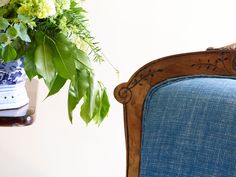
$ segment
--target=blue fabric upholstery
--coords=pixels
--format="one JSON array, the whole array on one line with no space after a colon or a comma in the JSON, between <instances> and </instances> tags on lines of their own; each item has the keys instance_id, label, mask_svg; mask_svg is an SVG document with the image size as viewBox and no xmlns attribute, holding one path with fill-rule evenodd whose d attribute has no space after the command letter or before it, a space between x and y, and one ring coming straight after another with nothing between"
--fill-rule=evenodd
<instances>
[{"instance_id":1,"label":"blue fabric upholstery","mask_svg":"<svg viewBox=\"0 0 236 177\"><path fill-rule=\"evenodd\" d=\"M183 78L166 82L155 86L149 93L145 101L143 117L141 156L140 177L236 177L236 80L229 78L221 78L197 77L195 78Z\"/></svg>"}]
</instances>

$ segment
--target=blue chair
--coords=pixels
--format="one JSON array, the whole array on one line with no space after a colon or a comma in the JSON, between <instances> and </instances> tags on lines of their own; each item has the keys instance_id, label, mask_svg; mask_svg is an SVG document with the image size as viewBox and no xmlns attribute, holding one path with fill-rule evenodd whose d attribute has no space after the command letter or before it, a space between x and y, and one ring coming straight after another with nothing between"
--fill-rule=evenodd
<instances>
[{"instance_id":1,"label":"blue chair","mask_svg":"<svg viewBox=\"0 0 236 177\"><path fill-rule=\"evenodd\" d=\"M141 68L131 77L127 83L123 83L116 87L114 94L116 98L124 107L124 116L126 143L127 161L127 177L236 177L236 68L236 50L226 50L213 50L169 56L150 62Z\"/></svg>"}]
</instances>

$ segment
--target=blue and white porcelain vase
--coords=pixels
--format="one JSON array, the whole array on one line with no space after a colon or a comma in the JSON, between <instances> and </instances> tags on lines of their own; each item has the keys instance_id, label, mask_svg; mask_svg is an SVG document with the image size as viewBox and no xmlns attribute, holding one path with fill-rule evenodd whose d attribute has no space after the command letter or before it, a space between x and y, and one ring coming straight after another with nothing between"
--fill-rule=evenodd
<instances>
[{"instance_id":1,"label":"blue and white porcelain vase","mask_svg":"<svg viewBox=\"0 0 236 177\"><path fill-rule=\"evenodd\" d=\"M24 68L24 63L23 58L20 58L20 59L9 62L4 62L0 58L0 110L7 109L12 109L21 107L29 103L29 99L27 95L26 88L25 89L26 76Z\"/></svg>"}]
</instances>

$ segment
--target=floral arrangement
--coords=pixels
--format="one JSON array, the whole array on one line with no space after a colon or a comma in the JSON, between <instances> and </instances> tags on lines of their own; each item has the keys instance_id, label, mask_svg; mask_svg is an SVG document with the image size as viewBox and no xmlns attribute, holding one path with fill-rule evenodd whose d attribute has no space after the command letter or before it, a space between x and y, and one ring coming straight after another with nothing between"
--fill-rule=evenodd
<instances>
[{"instance_id":1,"label":"floral arrangement","mask_svg":"<svg viewBox=\"0 0 236 177\"><path fill-rule=\"evenodd\" d=\"M24 68L29 79L31 79L36 76L43 79L49 90L48 96L54 95L62 88L67 81L69 82L68 97L68 113L71 123L73 118L73 111L81 101L80 114L81 118L88 124L93 119L95 123L100 124L107 115L110 106L107 94L106 89L102 83L94 79L94 74L91 61L95 61L102 62L103 58L99 48L87 28L86 12L78 1L74 0L0 0L0 57L4 62L8 62L24 57Z\"/></svg>"}]
</instances>

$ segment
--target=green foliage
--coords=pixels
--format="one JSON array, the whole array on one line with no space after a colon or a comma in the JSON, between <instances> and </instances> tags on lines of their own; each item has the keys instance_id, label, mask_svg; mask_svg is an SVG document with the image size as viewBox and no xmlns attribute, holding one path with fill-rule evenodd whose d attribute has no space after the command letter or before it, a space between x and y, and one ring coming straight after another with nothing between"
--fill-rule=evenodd
<instances>
[{"instance_id":1,"label":"green foliage","mask_svg":"<svg viewBox=\"0 0 236 177\"><path fill-rule=\"evenodd\" d=\"M6 33L10 39L11 37L13 40L16 36L17 37L18 32L17 32L16 28L12 27L9 27L6 32Z\"/></svg>"},{"instance_id":2,"label":"green foliage","mask_svg":"<svg viewBox=\"0 0 236 177\"><path fill-rule=\"evenodd\" d=\"M4 33L2 34L0 34L0 43L6 43L8 40L8 38L6 34Z\"/></svg>"},{"instance_id":3,"label":"green foliage","mask_svg":"<svg viewBox=\"0 0 236 177\"><path fill-rule=\"evenodd\" d=\"M54 39L51 39L52 43L51 45L53 49L54 53L53 54L53 60L55 68L59 75L66 79L70 79L72 80L76 72L73 53L76 52L77 49L74 44L69 41L62 33L58 33L55 37Z\"/></svg>"},{"instance_id":4,"label":"green foliage","mask_svg":"<svg viewBox=\"0 0 236 177\"><path fill-rule=\"evenodd\" d=\"M60 90L64 85L66 83L66 79L62 78L60 75L56 75L56 76L49 86L49 90L50 90L47 96L47 97L51 96L55 94L59 91L60 91Z\"/></svg>"},{"instance_id":5,"label":"green foliage","mask_svg":"<svg viewBox=\"0 0 236 177\"><path fill-rule=\"evenodd\" d=\"M5 30L9 25L9 24L8 20L2 17L0 17L0 30Z\"/></svg>"},{"instance_id":6,"label":"green foliage","mask_svg":"<svg viewBox=\"0 0 236 177\"><path fill-rule=\"evenodd\" d=\"M21 39L22 40L26 42L31 42L31 40L27 33L27 29L26 25L25 25L21 23L19 24L15 24L14 27L16 30L18 35Z\"/></svg>"},{"instance_id":7,"label":"green foliage","mask_svg":"<svg viewBox=\"0 0 236 177\"><path fill-rule=\"evenodd\" d=\"M68 116L71 122L73 121L73 111L81 101L80 116L87 124L92 120L99 125L107 115L110 107L109 101L105 87L94 79L94 75L90 57L96 61L103 61L100 49L97 45L90 33L87 27L87 20L85 16L86 11L74 0L59 0L51 1L56 4L48 4L46 0L39 1L25 0L11 0L9 3L0 8L0 57L5 61L10 61L24 56L25 69L27 76L31 79L36 76L43 79L49 90L47 97L51 96L59 92L66 82L69 82L68 97Z\"/></svg>"},{"instance_id":8,"label":"green foliage","mask_svg":"<svg viewBox=\"0 0 236 177\"><path fill-rule=\"evenodd\" d=\"M2 59L3 57L5 61L11 61L16 58L17 54L14 48L9 44L10 45L5 46L2 50L2 55L1 53Z\"/></svg>"},{"instance_id":9,"label":"green foliage","mask_svg":"<svg viewBox=\"0 0 236 177\"><path fill-rule=\"evenodd\" d=\"M35 59L34 56L35 52L35 48L31 48L24 56L24 68L27 75L30 80L32 80L36 75L37 77L38 73L36 69Z\"/></svg>"},{"instance_id":10,"label":"green foliage","mask_svg":"<svg viewBox=\"0 0 236 177\"><path fill-rule=\"evenodd\" d=\"M37 72L43 77L46 83L47 84L51 83L51 82L54 78L56 74L56 70L53 63L53 51L51 47L48 43L48 40L45 35L41 34L42 33L37 33L37 37L35 38L38 38L37 42L37 46L35 52L35 63Z\"/></svg>"}]
</instances>

